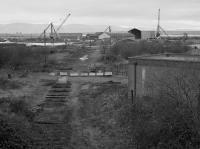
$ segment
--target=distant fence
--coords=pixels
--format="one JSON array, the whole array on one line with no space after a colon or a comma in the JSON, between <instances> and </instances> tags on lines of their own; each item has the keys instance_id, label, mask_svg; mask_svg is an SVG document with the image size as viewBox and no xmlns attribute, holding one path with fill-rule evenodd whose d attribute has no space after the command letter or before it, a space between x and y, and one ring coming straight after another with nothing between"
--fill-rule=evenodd
<instances>
[{"instance_id":1,"label":"distant fence","mask_svg":"<svg viewBox=\"0 0 200 149\"><path fill-rule=\"evenodd\" d=\"M113 75L117 75L125 77L128 77L128 64L117 64L115 65L114 65L112 70L113 74Z\"/></svg>"},{"instance_id":2,"label":"distant fence","mask_svg":"<svg viewBox=\"0 0 200 149\"><path fill-rule=\"evenodd\" d=\"M59 76L63 77L67 76L72 77L109 77L113 75L113 73L111 72L51 72L53 73L49 73L49 75L54 76Z\"/></svg>"}]
</instances>

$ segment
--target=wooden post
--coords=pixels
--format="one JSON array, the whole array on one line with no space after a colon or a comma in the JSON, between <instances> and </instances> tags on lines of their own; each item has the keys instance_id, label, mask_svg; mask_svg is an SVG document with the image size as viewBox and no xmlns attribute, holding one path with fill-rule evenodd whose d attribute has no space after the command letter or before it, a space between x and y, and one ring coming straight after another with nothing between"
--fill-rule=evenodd
<instances>
[{"instance_id":1,"label":"wooden post","mask_svg":"<svg viewBox=\"0 0 200 149\"><path fill-rule=\"evenodd\" d=\"M44 45L46 48L46 30L44 30Z\"/></svg>"},{"instance_id":2,"label":"wooden post","mask_svg":"<svg viewBox=\"0 0 200 149\"><path fill-rule=\"evenodd\" d=\"M45 67L47 63L47 57L45 53Z\"/></svg>"},{"instance_id":3,"label":"wooden post","mask_svg":"<svg viewBox=\"0 0 200 149\"><path fill-rule=\"evenodd\" d=\"M133 105L134 96L134 93L132 89L131 92L131 101Z\"/></svg>"},{"instance_id":4,"label":"wooden post","mask_svg":"<svg viewBox=\"0 0 200 149\"><path fill-rule=\"evenodd\" d=\"M198 101L197 106L198 118L200 121L200 83L198 86L198 96L197 103Z\"/></svg>"},{"instance_id":5,"label":"wooden post","mask_svg":"<svg viewBox=\"0 0 200 149\"><path fill-rule=\"evenodd\" d=\"M134 65L134 95L136 98L137 92L137 61Z\"/></svg>"}]
</instances>

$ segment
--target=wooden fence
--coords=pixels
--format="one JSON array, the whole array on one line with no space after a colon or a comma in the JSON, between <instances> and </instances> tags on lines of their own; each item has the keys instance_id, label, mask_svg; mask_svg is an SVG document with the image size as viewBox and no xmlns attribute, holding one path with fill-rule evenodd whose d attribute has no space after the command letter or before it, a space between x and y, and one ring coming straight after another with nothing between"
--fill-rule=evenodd
<instances>
[{"instance_id":1,"label":"wooden fence","mask_svg":"<svg viewBox=\"0 0 200 149\"><path fill-rule=\"evenodd\" d=\"M128 77L128 64L115 64L113 67L112 71L114 75L120 75L118 76Z\"/></svg>"}]
</instances>

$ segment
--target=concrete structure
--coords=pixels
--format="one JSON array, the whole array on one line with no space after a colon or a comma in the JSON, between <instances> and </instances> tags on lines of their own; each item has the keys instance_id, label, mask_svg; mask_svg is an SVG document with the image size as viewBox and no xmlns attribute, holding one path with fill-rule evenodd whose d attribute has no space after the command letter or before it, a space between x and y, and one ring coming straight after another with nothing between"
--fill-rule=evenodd
<instances>
[{"instance_id":1,"label":"concrete structure","mask_svg":"<svg viewBox=\"0 0 200 149\"><path fill-rule=\"evenodd\" d=\"M198 92L199 88L200 81L200 56L185 55L167 54L162 54L158 55L154 55L144 56L133 57L129 58L128 79L129 95L140 97L144 96L148 96L152 97L157 95L161 90L168 90L174 88L174 91L179 90L184 86L177 86L180 85L185 84L184 87L187 87L190 91L191 96L196 96ZM184 94L180 90L179 93Z\"/></svg>"},{"instance_id":2,"label":"concrete structure","mask_svg":"<svg viewBox=\"0 0 200 149\"><path fill-rule=\"evenodd\" d=\"M155 37L155 31L142 31L138 29L135 28L129 31L128 32L134 35L136 39L146 40L150 39L154 39Z\"/></svg>"},{"instance_id":3,"label":"concrete structure","mask_svg":"<svg viewBox=\"0 0 200 149\"><path fill-rule=\"evenodd\" d=\"M125 33L121 32L123 33L110 33L110 35L113 41L117 41L121 40L130 39L134 40L135 38L133 34L124 32Z\"/></svg>"},{"instance_id":4,"label":"concrete structure","mask_svg":"<svg viewBox=\"0 0 200 149\"><path fill-rule=\"evenodd\" d=\"M112 32L113 33L104 32L100 34L99 33L98 39L101 40L107 40L111 38L112 41L115 42L122 40L130 39L131 40L135 40L135 36L133 34L124 32L117 33L116 31L116 33Z\"/></svg>"}]
</instances>

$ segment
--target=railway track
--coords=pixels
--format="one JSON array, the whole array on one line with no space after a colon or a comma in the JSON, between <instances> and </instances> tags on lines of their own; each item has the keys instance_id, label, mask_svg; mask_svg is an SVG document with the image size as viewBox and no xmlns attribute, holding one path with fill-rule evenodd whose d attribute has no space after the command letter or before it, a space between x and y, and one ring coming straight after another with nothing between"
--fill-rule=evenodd
<instances>
[{"instance_id":1,"label":"railway track","mask_svg":"<svg viewBox=\"0 0 200 149\"><path fill-rule=\"evenodd\" d=\"M45 98L44 102L38 106L42 109L35 118L34 121L34 126L38 131L39 129L41 134L40 137L34 139L35 145L38 149L65 149L69 147L69 143L71 134L71 128L70 124L68 120L69 115L69 109L68 109L66 104L70 98L69 95L71 88L71 84L70 82L64 83L60 83L56 82L58 83L53 84L51 88Z\"/></svg>"}]
</instances>

